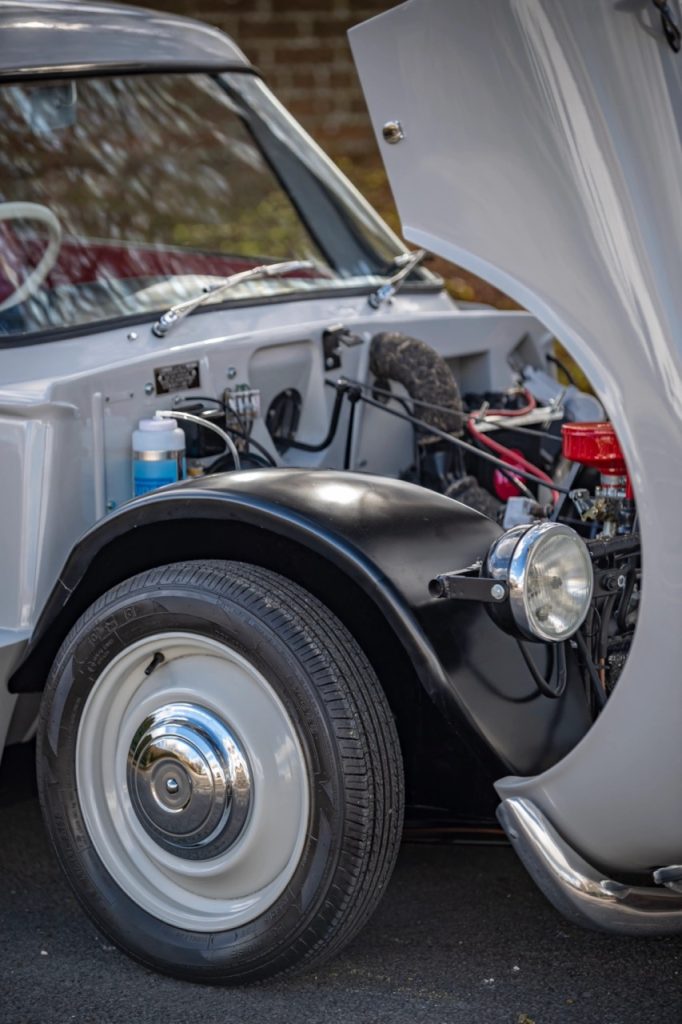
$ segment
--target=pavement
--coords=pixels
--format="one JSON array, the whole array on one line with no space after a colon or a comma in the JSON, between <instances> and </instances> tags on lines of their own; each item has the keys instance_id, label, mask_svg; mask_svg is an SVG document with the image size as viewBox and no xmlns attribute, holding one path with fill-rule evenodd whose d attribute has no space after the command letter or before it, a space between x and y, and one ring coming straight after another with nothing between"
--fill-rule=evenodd
<instances>
[{"instance_id":1,"label":"pavement","mask_svg":"<svg viewBox=\"0 0 682 1024\"><path fill-rule=\"evenodd\" d=\"M238 989L208 988L159 976L132 962L103 938L78 908L49 850L41 822L29 755L12 753L0 769L0 959L0 1024L177 1024L427 1024L682 1024L682 938L639 940L592 934L567 924L540 895L509 847L404 844L388 894L372 921L343 954L325 968L291 980Z\"/></svg>"}]
</instances>

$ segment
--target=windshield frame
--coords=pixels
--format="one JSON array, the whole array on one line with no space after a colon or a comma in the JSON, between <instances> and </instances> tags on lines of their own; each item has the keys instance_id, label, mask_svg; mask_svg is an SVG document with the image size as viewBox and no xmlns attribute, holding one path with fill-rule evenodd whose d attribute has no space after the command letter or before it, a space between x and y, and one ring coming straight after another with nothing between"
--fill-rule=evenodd
<instances>
[{"instance_id":1,"label":"windshield frame","mask_svg":"<svg viewBox=\"0 0 682 1024\"><path fill-rule=\"evenodd\" d=\"M361 206L363 213L399 256L405 249L402 242L323 151L272 94L256 69L249 65L212 69L204 67L144 68L128 70L101 68L86 71L57 73L53 71L37 77L46 82L68 79L105 79L117 77L200 74L212 78L237 106L239 115L259 151L292 204L305 228L320 247L331 268L339 273L323 241L318 241L321 233L316 224L324 224L325 216L312 218L303 198L292 189L290 174L284 175L276 156L281 157L286 147L274 138L266 123L238 90L239 79L261 81L268 100L286 124L309 147L339 190ZM370 295L389 273L391 261L384 261L356 231L356 240L383 270L350 276L346 285L340 275L333 287L321 286L300 291L289 289L262 295L228 297L217 302L205 301L190 316L216 311L254 307L284 302ZM165 310L160 307L71 325L57 326L0 337L0 350L107 332L113 329L131 327L153 322ZM290 153L285 155L294 171L301 167L309 180L315 180L320 194L339 219L346 220L349 231L353 232L352 218L344 215L344 206L333 193L333 189L307 166L293 148ZM445 288L442 278L420 266L412 274L401 290L404 294L417 293L438 294ZM24 75L0 80L2 86L26 81Z\"/></svg>"}]
</instances>

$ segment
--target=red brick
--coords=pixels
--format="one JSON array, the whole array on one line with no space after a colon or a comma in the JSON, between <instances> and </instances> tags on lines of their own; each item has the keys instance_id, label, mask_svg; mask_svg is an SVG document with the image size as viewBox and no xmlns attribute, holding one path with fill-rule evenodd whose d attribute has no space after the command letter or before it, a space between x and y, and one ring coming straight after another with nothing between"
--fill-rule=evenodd
<instances>
[{"instance_id":1,"label":"red brick","mask_svg":"<svg viewBox=\"0 0 682 1024\"><path fill-rule=\"evenodd\" d=\"M280 44L275 51L275 61L285 64L291 62L298 66L305 64L327 63L333 61L336 57L334 50L328 47L296 46L295 41L291 40L287 48Z\"/></svg>"},{"instance_id":2,"label":"red brick","mask_svg":"<svg viewBox=\"0 0 682 1024\"><path fill-rule=\"evenodd\" d=\"M296 19L273 18L256 22L243 19L239 20L239 32L244 38L260 40L267 39L277 40L278 44L283 39L293 38L304 35L300 24Z\"/></svg>"}]
</instances>

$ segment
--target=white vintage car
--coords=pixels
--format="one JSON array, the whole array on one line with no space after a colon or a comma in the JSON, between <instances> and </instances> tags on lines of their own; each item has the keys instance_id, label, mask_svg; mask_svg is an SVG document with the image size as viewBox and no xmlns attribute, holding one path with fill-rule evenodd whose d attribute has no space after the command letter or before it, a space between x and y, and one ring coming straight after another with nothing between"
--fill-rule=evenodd
<instances>
[{"instance_id":1,"label":"white vintage car","mask_svg":"<svg viewBox=\"0 0 682 1024\"><path fill-rule=\"evenodd\" d=\"M53 0L0 0L0 472L3 481L0 614L0 746L37 739L38 780L46 826L63 869L87 913L119 946L148 965L193 980L241 983L320 963L356 934L381 898L394 865L403 823L486 831L498 818L541 887L571 918L614 930L653 934L682 927L680 584L679 174L680 79L673 14L598 0L413 0L351 32L352 42L408 239L490 277L533 313L456 306L435 276L396 238L284 110L230 39L200 23L126 6ZM584 364L600 399L558 379L554 335ZM640 531L647 549L643 605Z\"/></svg>"}]
</instances>

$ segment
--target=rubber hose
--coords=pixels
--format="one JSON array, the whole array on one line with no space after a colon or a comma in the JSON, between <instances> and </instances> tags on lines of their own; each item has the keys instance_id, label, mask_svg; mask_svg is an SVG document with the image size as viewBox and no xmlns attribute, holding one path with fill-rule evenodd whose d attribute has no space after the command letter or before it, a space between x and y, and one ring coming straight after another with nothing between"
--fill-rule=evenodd
<instances>
[{"instance_id":1,"label":"rubber hose","mask_svg":"<svg viewBox=\"0 0 682 1024\"><path fill-rule=\"evenodd\" d=\"M422 407L417 405L415 414L423 421L436 428L458 436L462 436L465 420L459 388L445 359L426 343L398 332L380 332L371 341L369 367L372 374L378 379L395 381L403 385L413 401L428 403ZM451 412L427 408L429 403L450 409Z\"/></svg>"}]
</instances>

